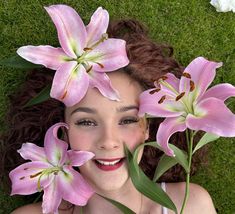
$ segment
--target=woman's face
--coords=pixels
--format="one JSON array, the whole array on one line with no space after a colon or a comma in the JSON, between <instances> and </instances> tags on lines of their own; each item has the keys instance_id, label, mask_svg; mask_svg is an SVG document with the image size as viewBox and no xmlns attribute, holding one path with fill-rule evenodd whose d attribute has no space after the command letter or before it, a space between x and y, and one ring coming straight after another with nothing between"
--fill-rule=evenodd
<instances>
[{"instance_id":1,"label":"woman's face","mask_svg":"<svg viewBox=\"0 0 235 214\"><path fill-rule=\"evenodd\" d=\"M80 167L81 174L88 180L97 191L111 191L122 187L129 178L125 156L124 147L125 143L129 149L132 150L139 144L144 142L148 137L148 132L146 122L143 118L138 118L138 101L139 95L142 91L140 85L136 82L132 80L125 74L120 72L111 72L109 76L113 86L119 93L121 101L113 101L101 95L97 88L89 89L85 97L77 104L71 107L66 108L65 115L66 122L69 126L68 135L71 148L75 150L80 150L93 152L95 155L94 159L87 162L87 163Z\"/></svg>"}]
</instances>

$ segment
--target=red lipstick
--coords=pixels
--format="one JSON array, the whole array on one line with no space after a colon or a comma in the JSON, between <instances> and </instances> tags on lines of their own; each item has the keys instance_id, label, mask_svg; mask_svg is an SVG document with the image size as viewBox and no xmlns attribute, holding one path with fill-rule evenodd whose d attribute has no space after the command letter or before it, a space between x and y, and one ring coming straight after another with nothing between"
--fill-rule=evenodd
<instances>
[{"instance_id":1,"label":"red lipstick","mask_svg":"<svg viewBox=\"0 0 235 214\"><path fill-rule=\"evenodd\" d=\"M95 159L94 162L96 166L100 169L104 171L110 171L115 170L119 168L123 165L124 161L125 158L114 158L110 159Z\"/></svg>"}]
</instances>

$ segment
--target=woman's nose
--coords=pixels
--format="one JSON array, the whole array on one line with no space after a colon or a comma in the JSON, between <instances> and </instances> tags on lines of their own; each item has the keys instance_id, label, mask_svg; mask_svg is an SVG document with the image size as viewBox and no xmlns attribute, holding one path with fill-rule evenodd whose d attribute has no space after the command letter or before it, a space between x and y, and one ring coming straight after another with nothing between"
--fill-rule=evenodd
<instances>
[{"instance_id":1,"label":"woman's nose","mask_svg":"<svg viewBox=\"0 0 235 214\"><path fill-rule=\"evenodd\" d=\"M98 148L100 149L104 149L109 150L116 149L120 147L120 137L117 130L116 130L110 126L103 128L103 129L100 134L100 138L97 143Z\"/></svg>"}]
</instances>

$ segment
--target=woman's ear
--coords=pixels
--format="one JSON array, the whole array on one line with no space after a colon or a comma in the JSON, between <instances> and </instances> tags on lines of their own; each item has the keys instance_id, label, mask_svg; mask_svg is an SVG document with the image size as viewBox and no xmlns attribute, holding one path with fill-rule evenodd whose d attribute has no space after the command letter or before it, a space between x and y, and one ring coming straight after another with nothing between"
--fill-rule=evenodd
<instances>
[{"instance_id":1,"label":"woman's ear","mask_svg":"<svg viewBox=\"0 0 235 214\"><path fill-rule=\"evenodd\" d=\"M145 139L146 141L149 137L149 121L150 120L146 119L146 126Z\"/></svg>"},{"instance_id":2,"label":"woman's ear","mask_svg":"<svg viewBox=\"0 0 235 214\"><path fill-rule=\"evenodd\" d=\"M149 137L149 129L148 127L145 133L145 139L146 141Z\"/></svg>"}]
</instances>

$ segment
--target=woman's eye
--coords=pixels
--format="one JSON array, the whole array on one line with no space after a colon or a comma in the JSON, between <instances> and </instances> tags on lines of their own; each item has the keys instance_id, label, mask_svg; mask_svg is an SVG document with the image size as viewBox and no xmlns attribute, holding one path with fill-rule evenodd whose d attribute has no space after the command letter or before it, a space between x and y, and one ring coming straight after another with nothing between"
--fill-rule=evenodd
<instances>
[{"instance_id":1,"label":"woman's eye","mask_svg":"<svg viewBox=\"0 0 235 214\"><path fill-rule=\"evenodd\" d=\"M121 120L119 124L119 125L123 125L135 123L139 122L139 118L134 117L132 118L126 118Z\"/></svg>"},{"instance_id":2,"label":"woman's eye","mask_svg":"<svg viewBox=\"0 0 235 214\"><path fill-rule=\"evenodd\" d=\"M97 126L96 122L95 122L91 120L80 120L75 123L75 124L79 126Z\"/></svg>"}]
</instances>

